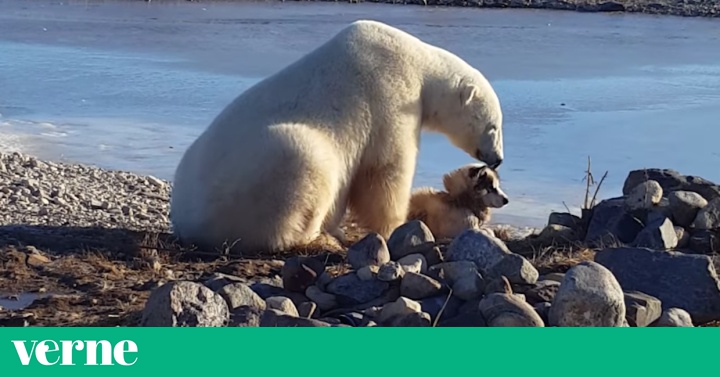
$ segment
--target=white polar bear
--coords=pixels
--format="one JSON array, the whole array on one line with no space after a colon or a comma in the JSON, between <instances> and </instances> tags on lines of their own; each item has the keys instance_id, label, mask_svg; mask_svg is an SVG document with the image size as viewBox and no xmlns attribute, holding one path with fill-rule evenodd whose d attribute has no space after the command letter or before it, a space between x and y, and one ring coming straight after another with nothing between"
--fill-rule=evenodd
<instances>
[{"instance_id":1,"label":"white polar bear","mask_svg":"<svg viewBox=\"0 0 720 377\"><path fill-rule=\"evenodd\" d=\"M181 160L175 174L171 203L171 219L176 237L203 247L227 247L233 245L233 250L277 251L308 244L324 233L343 239L340 225L348 208L361 225L386 237L406 219L421 130L441 132L457 147L495 169L503 160L502 113L499 99L490 84L480 72L452 53L428 44L405 32L379 22L362 20L352 23L327 42L289 66L248 89L227 106L187 150Z\"/></svg>"}]
</instances>

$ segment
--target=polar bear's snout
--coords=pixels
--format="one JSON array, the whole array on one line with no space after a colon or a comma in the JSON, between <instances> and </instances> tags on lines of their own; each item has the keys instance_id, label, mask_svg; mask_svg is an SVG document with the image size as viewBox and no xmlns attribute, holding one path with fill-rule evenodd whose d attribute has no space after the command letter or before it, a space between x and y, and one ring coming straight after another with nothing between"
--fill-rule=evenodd
<instances>
[{"instance_id":1,"label":"polar bear's snout","mask_svg":"<svg viewBox=\"0 0 720 377\"><path fill-rule=\"evenodd\" d=\"M494 170L495 170L502 164L503 160L504 159L500 156L488 156L484 155L480 149L476 149L475 156L475 158L482 162L486 163L487 166Z\"/></svg>"}]
</instances>

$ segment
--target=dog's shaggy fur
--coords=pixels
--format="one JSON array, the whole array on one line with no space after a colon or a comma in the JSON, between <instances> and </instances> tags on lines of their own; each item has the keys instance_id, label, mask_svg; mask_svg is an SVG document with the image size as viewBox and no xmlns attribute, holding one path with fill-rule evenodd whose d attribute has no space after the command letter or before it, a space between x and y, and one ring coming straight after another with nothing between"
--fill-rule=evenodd
<instances>
[{"instance_id":1,"label":"dog's shaggy fur","mask_svg":"<svg viewBox=\"0 0 720 377\"><path fill-rule=\"evenodd\" d=\"M499 177L496 171L482 164L469 164L444 175L443 182L446 191L440 191L429 188L421 188L414 191L411 198L408 215L408 220L422 220L438 239L453 238L468 229L477 229L489 222L491 216L490 208L503 208L509 201L507 195L501 190Z\"/></svg>"}]
</instances>

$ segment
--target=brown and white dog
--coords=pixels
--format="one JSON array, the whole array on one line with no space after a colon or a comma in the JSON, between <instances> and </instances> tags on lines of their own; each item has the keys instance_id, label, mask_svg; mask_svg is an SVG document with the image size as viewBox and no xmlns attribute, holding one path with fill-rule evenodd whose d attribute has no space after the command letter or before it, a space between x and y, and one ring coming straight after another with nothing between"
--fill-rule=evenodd
<instances>
[{"instance_id":1,"label":"brown and white dog","mask_svg":"<svg viewBox=\"0 0 720 377\"><path fill-rule=\"evenodd\" d=\"M414 191L411 197L407 220L422 220L428 227L437 239L453 238L467 229L472 228L476 229L489 222L491 216L490 208L501 208L508 204L509 200L506 194L501 190L498 173L484 164L469 164L444 175L443 182L446 191L440 191L430 188L421 188Z\"/></svg>"}]
</instances>

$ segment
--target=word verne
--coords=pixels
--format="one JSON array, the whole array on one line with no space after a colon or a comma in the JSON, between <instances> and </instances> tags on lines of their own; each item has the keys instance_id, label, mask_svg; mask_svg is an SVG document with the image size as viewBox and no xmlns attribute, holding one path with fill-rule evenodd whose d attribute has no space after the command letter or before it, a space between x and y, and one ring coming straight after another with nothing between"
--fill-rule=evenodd
<instances>
[{"instance_id":1,"label":"word verne","mask_svg":"<svg viewBox=\"0 0 720 377\"><path fill-rule=\"evenodd\" d=\"M105 340L98 341L64 340L57 342L52 340L30 341L31 346L28 350L28 341L20 340L13 340L16 351L22 365L29 365L33 357L39 364L47 366L58 365L75 366L74 351L84 351L85 357L85 366L99 365L108 366L112 365L131 366L137 362L138 357L134 355L139 351L135 342L128 340L120 341L113 347L109 341ZM98 349L101 349L101 363L97 363Z\"/></svg>"}]
</instances>

